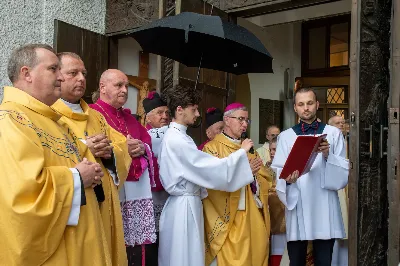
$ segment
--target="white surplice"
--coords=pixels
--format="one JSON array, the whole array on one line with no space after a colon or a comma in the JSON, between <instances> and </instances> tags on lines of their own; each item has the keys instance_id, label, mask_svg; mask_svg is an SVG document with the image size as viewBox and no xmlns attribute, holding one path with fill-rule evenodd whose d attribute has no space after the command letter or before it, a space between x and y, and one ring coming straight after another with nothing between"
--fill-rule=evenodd
<instances>
[{"instance_id":1,"label":"white surplice","mask_svg":"<svg viewBox=\"0 0 400 266\"><path fill-rule=\"evenodd\" d=\"M152 191L152 195L153 201L154 211L156 226L156 231L159 232L159 222L162 211L163 208L169 196L169 194L164 190L161 190L157 191ZM154 155L157 159L158 162L159 158L159 155L161 144L168 126L163 126L165 127L157 128L152 128L148 130L149 135L151 136L152 144L152 150Z\"/></svg>"},{"instance_id":2,"label":"white surplice","mask_svg":"<svg viewBox=\"0 0 400 266\"><path fill-rule=\"evenodd\" d=\"M198 150L192 138L187 135L185 126L172 122L166 132L162 143L159 157L160 171L160 177L164 188L170 195L164 207L160 220L160 239L158 260L160 266L205 266L204 227L203 208L201 199L207 196L206 188L231 192L236 191L252 182L253 176L245 150L241 149L233 153L228 157L220 159Z\"/></svg>"},{"instance_id":3,"label":"white surplice","mask_svg":"<svg viewBox=\"0 0 400 266\"><path fill-rule=\"evenodd\" d=\"M339 201L338 195L337 191L345 187L348 181L348 160L346 160L346 152L343 137L339 129L326 125L323 131L330 145L329 155L326 161L321 153L317 157L309 173L303 175L293 184L287 185L285 180L278 178L276 189L278 195L280 199L286 207L286 225L287 241L326 239L344 238L345 234ZM292 128L281 133L278 138L277 150L271 167L276 171L277 177L279 177L282 169L295 142L297 136Z\"/></svg>"}]
</instances>

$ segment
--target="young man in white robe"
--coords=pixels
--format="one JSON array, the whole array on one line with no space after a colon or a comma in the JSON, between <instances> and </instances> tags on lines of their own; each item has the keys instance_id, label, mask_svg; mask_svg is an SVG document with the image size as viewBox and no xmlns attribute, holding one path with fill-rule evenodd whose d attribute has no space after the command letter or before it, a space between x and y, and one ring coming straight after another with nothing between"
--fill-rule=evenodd
<instances>
[{"instance_id":1,"label":"young man in white robe","mask_svg":"<svg viewBox=\"0 0 400 266\"><path fill-rule=\"evenodd\" d=\"M345 237L345 233L337 191L345 187L348 181L348 164L343 136L339 129L317 121L316 115L319 105L314 90L307 88L303 88L296 91L294 109L300 118L300 123L280 134L278 138L277 152L271 167L276 171L278 180L276 190L281 201L286 207L285 215L286 221L287 245L290 262L290 266L306 266L307 245L309 240L313 242L313 254L315 266L324 266L331 265L333 248L336 239L341 239ZM318 148L319 153L310 171L306 174L300 176L297 170L285 179L278 179L290 152L298 136L303 135L320 135L327 134L326 139Z\"/></svg>"},{"instance_id":2,"label":"young man in white robe","mask_svg":"<svg viewBox=\"0 0 400 266\"><path fill-rule=\"evenodd\" d=\"M253 145L252 141L248 139L244 140L239 150L233 153L228 157L220 159L198 150L193 140L187 133L187 127L194 124L199 115L198 106L200 99L199 92L179 85L163 93L173 119L163 139L159 156L160 174L162 184L164 188L170 195L164 207L160 220L160 239L158 260L160 266L205 266L204 227L203 208L201 199L207 196L206 188L232 192L240 189L253 181L252 171L247 157L247 153Z\"/></svg>"}]
</instances>

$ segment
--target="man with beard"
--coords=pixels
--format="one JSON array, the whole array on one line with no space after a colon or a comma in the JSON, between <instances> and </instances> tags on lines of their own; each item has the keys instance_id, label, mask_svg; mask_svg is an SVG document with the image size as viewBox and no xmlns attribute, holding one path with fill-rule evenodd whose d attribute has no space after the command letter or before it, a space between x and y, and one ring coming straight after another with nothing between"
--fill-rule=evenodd
<instances>
[{"instance_id":1,"label":"man with beard","mask_svg":"<svg viewBox=\"0 0 400 266\"><path fill-rule=\"evenodd\" d=\"M272 180L272 176L263 165L260 157L253 152L247 154L252 172L248 178L254 181L250 184L242 187L238 190L233 192L226 192L208 189L208 197L203 200L205 224L206 242L206 265L220 266L241 265L268 266L269 249L270 219L268 205L268 193ZM223 132L219 134L203 148L204 152L219 158L225 158L240 149L241 136L247 129L250 123L246 107L239 103L232 103L226 107L223 117L224 121ZM223 216L224 220L218 220Z\"/></svg>"},{"instance_id":2,"label":"man with beard","mask_svg":"<svg viewBox=\"0 0 400 266\"><path fill-rule=\"evenodd\" d=\"M205 261L204 236L204 226L203 209L201 199L206 197L208 192L204 189L209 189L233 192L254 181L246 152L247 153L253 145L252 141L248 139L244 140L240 147L228 157L220 159L198 150L193 140L187 133L188 126L193 125L199 116L198 105L201 99L197 90L179 85L163 93L173 120L165 134L161 147L159 159L160 167L160 175L164 188L170 195L161 214L160 225L159 266L204 266Z\"/></svg>"},{"instance_id":3,"label":"man with beard","mask_svg":"<svg viewBox=\"0 0 400 266\"><path fill-rule=\"evenodd\" d=\"M90 108L82 98L84 96L86 88L86 69L82 60L77 54L65 52L57 54L60 61L61 71L64 77L65 81L61 83L61 98L52 107L63 115L59 122L67 124L78 138L88 146L85 156L91 161L96 162L100 164L105 175L102 180L102 185L94 188L98 199L103 220L103 224L106 235L107 242L112 256L112 261L113 265L127 265L127 260L122 222L122 218L119 198L118 189L124 182L127 176L131 160L126 139L123 135L110 127L103 116L98 112Z\"/></svg>"},{"instance_id":4,"label":"man with beard","mask_svg":"<svg viewBox=\"0 0 400 266\"><path fill-rule=\"evenodd\" d=\"M334 244L336 238L344 238L345 234L337 191L345 187L348 181L348 165L343 137L339 129L317 121L316 115L319 105L315 92L307 87L295 91L294 102L294 109L300 118L300 123L280 134L278 138L278 145L275 157L271 167L275 170L278 178L279 178L289 154L298 136L327 134L326 138L318 148L319 153L310 171L300 177L297 170L284 179L278 179L276 188L279 198L286 207L286 227L288 252L291 266L302 266L306 264L307 244L310 239L313 243L313 254L315 266L322 266L331 265Z\"/></svg>"},{"instance_id":5,"label":"man with beard","mask_svg":"<svg viewBox=\"0 0 400 266\"><path fill-rule=\"evenodd\" d=\"M128 262L129 266L136 265L157 265L157 259L152 252L152 245L155 245L157 237L156 234L153 204L151 188L155 186L154 173L154 166L153 155L151 149L151 139L145 128L134 118L129 110L122 108L128 98L128 90L129 82L127 76L122 72L116 69L108 69L101 76L99 84L99 93L100 97L95 103L89 106L100 112L105 118L109 125L119 132L126 136L132 161L129 170L127 179L120 191L120 198L124 229L125 243L127 248Z\"/></svg>"},{"instance_id":6,"label":"man with beard","mask_svg":"<svg viewBox=\"0 0 400 266\"><path fill-rule=\"evenodd\" d=\"M204 146L210 141L214 139L214 137L222 132L224 125L223 119L223 115L222 111L218 108L217 108L212 107L207 109L206 116L206 127L207 125L206 134L208 139L202 144L198 147L199 150L203 150Z\"/></svg>"},{"instance_id":7,"label":"man with beard","mask_svg":"<svg viewBox=\"0 0 400 266\"><path fill-rule=\"evenodd\" d=\"M100 165L84 158L86 146L80 142L68 127L63 127L57 123L61 116L50 107L61 97L60 86L64 79L60 71L59 61L51 46L39 44L29 44L14 50L10 57L7 74L15 87L5 87L3 103L0 108L0 167L1 171L0 202L0 235L2 243L0 254L0 265L56 265L60 266L77 265L112 265L105 237L97 200L92 187L100 183L103 173Z\"/></svg>"}]
</instances>

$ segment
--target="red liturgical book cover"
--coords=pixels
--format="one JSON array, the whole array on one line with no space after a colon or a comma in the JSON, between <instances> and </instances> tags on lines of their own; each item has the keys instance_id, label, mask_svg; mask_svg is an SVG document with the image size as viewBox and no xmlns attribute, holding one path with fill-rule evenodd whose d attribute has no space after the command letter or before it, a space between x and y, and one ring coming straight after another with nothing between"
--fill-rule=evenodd
<instances>
[{"instance_id":1,"label":"red liturgical book cover","mask_svg":"<svg viewBox=\"0 0 400 266\"><path fill-rule=\"evenodd\" d=\"M326 136L326 134L318 136L309 136L311 135L303 136L298 136L288 157L279 178L284 179L291 175L294 171L299 170L300 176L309 172L318 154L318 148L320 144Z\"/></svg>"}]
</instances>

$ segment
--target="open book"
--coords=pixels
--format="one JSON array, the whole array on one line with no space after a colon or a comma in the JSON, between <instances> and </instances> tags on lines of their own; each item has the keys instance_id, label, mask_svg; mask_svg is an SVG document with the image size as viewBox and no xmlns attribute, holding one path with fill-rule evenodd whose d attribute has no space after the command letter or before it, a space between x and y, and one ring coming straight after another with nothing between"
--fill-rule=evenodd
<instances>
[{"instance_id":1,"label":"open book","mask_svg":"<svg viewBox=\"0 0 400 266\"><path fill-rule=\"evenodd\" d=\"M299 171L299 176L303 175L309 172L318 154L318 148L321 143L325 138L327 134L322 134L324 135L316 136L309 135L305 136L298 136L286 161L281 173L279 177L281 179L285 179L295 171Z\"/></svg>"}]
</instances>

